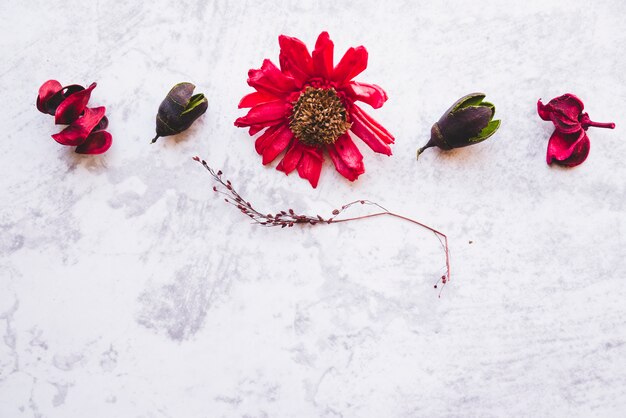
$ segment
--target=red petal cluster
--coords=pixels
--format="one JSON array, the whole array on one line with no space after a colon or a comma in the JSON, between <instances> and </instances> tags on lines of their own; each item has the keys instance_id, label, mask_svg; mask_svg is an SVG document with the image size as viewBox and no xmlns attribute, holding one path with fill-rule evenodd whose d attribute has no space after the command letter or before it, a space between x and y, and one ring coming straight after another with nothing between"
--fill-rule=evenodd
<instances>
[{"instance_id":1,"label":"red petal cluster","mask_svg":"<svg viewBox=\"0 0 626 418\"><path fill-rule=\"evenodd\" d=\"M554 123L555 129L549 140L547 151L547 164L554 162L560 165L571 167L579 165L587 158L590 148L590 142L586 132L589 126L614 129L615 123L600 123L591 121L587 113L583 113L584 104L577 96L568 93L553 99L546 106L539 100L537 104L538 115L544 120Z\"/></svg>"},{"instance_id":2,"label":"red petal cluster","mask_svg":"<svg viewBox=\"0 0 626 418\"><path fill-rule=\"evenodd\" d=\"M322 32L317 39L314 50L311 54L305 44L298 39L282 35L279 37L280 53L279 57L280 69L267 58L259 69L250 69L247 83L257 90L243 97L238 108L251 108L247 115L236 120L235 127L249 127L250 136L266 129L264 133L256 139L255 147L258 154L262 155L263 164L268 164L285 152L276 169L288 174L296 169L301 177L307 179L313 187L317 186L322 166L325 148L339 173L349 180L354 181L364 172L363 157L348 132L341 136L332 144L317 147L306 145L296 138L289 127L289 118L300 95L307 87L335 89L346 110L352 133L362 139L373 151L387 155L392 155L390 146L395 138L357 105L356 101L364 102L375 108L381 108L388 96L382 88L374 84L361 83L351 80L367 68L368 53L363 46L349 48L337 65L333 63L334 45L327 32Z\"/></svg>"},{"instance_id":3,"label":"red petal cluster","mask_svg":"<svg viewBox=\"0 0 626 418\"><path fill-rule=\"evenodd\" d=\"M63 87L57 80L48 80L40 87L37 99L37 107L40 112L55 116L55 124L69 125L59 133L52 135L53 139L63 145L76 146L76 152L83 154L100 154L105 152L110 148L112 141L111 134L105 131L108 125L108 120L105 115L105 107L88 108L87 105L92 91L96 87L96 83L92 83L88 88L78 85L71 85Z\"/></svg>"}]
</instances>

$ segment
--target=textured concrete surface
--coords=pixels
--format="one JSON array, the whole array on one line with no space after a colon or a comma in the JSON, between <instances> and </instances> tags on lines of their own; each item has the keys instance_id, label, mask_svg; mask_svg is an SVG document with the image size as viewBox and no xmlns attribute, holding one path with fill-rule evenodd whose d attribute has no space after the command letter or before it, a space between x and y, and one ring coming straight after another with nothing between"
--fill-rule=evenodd
<instances>
[{"instance_id":1,"label":"textured concrete surface","mask_svg":"<svg viewBox=\"0 0 626 418\"><path fill-rule=\"evenodd\" d=\"M625 2L618 1L441 2L225 1L58 1L5 2L0 8L0 63L2 140L0 194L0 417L250 417L623 416L626 412L626 166L626 116ZM245 83L248 68L258 68L265 57L277 62L279 33L297 36L311 46L321 30L328 30L336 45L336 58L351 45L367 46L370 66L357 79L381 85L391 97L382 109L369 112L397 136L392 158L375 154L360 143L367 172L354 184L338 176L327 157L318 189L262 164L246 131L233 127L239 98L251 90ZM212 193L210 177L190 157L200 155L226 174L248 199L267 212L288 208L325 215L348 200L369 199L440 229L451 237L452 279L440 298L432 286L442 271L444 257L434 235L397 220L380 218L351 224L282 230L257 228ZM80 156L49 138L59 128L34 108L38 86L51 77L65 84L99 82L90 103L106 106L114 145L104 156ZM545 151L552 126L536 117L535 102L567 92L580 95L593 119L617 123L616 130L590 129L591 153L585 164L572 170L546 166ZM428 139L430 126L454 100L472 91L485 91L503 122L499 133L482 145L446 153L428 149L416 163L414 151ZM169 88L178 81L193 81L209 98L209 112L187 133L151 144L157 107Z\"/></svg>"}]
</instances>

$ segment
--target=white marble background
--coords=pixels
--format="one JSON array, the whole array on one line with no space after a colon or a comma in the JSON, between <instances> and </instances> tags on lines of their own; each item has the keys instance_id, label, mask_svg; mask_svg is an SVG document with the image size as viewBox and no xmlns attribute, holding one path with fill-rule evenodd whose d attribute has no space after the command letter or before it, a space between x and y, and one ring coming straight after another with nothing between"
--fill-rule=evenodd
<instances>
[{"instance_id":1,"label":"white marble background","mask_svg":"<svg viewBox=\"0 0 626 418\"><path fill-rule=\"evenodd\" d=\"M624 416L626 412L626 166L626 68L625 1L444 2L236 1L53 1L5 2L0 7L0 126L3 132L0 167L0 417L357 417ZM246 73L267 57L277 61L279 33L297 36L312 45L321 30L329 30L339 54L352 45L364 44L370 52L369 68L358 79L382 85L391 97L384 107L371 113L397 136L393 157L375 155L363 146L367 172L353 185L339 176L328 162L315 191L304 180L263 167L245 130L233 128L239 98L247 92ZM434 226L450 235L453 280L439 299L432 285L443 270L443 255L433 234L389 218L342 225L269 230L255 227L212 194L210 179L190 157L200 155L225 172L247 197L264 210L294 209L323 214L348 201L365 197ZM65 84L99 82L90 103L106 106L115 145L103 156L80 156L49 138L58 128L34 107L37 88L50 77ZM588 160L575 170L546 166L545 149L552 127L537 117L534 103L571 91L583 98L593 119L617 123L616 130L589 130L592 146ZM428 150L417 164L414 151L427 140L430 126L456 98L476 90L486 92L504 123L496 136L481 145L448 153ZM150 145L156 110L167 90L178 81L193 81L209 98L209 111L188 133Z\"/></svg>"}]
</instances>

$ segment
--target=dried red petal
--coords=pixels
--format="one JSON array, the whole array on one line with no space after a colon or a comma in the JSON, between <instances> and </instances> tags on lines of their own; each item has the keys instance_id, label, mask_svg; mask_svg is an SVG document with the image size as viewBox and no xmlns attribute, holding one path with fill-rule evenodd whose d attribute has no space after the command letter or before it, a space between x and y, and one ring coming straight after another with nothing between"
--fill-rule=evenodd
<instances>
[{"instance_id":1,"label":"dried red petal","mask_svg":"<svg viewBox=\"0 0 626 418\"><path fill-rule=\"evenodd\" d=\"M56 80L49 80L42 84L42 85L39 89L38 95L36 103L38 110L43 113L49 113L47 103L54 95L63 90L62 85Z\"/></svg>"},{"instance_id":2,"label":"dried red petal","mask_svg":"<svg viewBox=\"0 0 626 418\"><path fill-rule=\"evenodd\" d=\"M291 144L284 157L279 163L276 168L277 170L282 171L287 175L292 172L296 168L302 157L303 153L303 146L300 142L296 140L292 140Z\"/></svg>"},{"instance_id":3,"label":"dried red petal","mask_svg":"<svg viewBox=\"0 0 626 418\"><path fill-rule=\"evenodd\" d=\"M366 50L363 46L356 47L358 48L350 47L335 68L332 79L338 84L341 85L351 80L367 68L368 54Z\"/></svg>"},{"instance_id":4,"label":"dried red petal","mask_svg":"<svg viewBox=\"0 0 626 418\"><path fill-rule=\"evenodd\" d=\"M305 148L297 168L300 178L307 179L313 188L317 187L321 171L323 160L322 152L317 149L311 149Z\"/></svg>"},{"instance_id":5,"label":"dried red petal","mask_svg":"<svg viewBox=\"0 0 626 418\"><path fill-rule=\"evenodd\" d=\"M374 84L362 83L352 81L348 83L346 90L354 99L364 102L376 109L382 107L388 98L386 92L380 87Z\"/></svg>"},{"instance_id":6,"label":"dried red petal","mask_svg":"<svg viewBox=\"0 0 626 418\"><path fill-rule=\"evenodd\" d=\"M92 83L88 88L69 95L66 99L62 101L56 110L55 115L55 124L69 124L82 114L90 98L91 93L96 86L96 83Z\"/></svg>"},{"instance_id":7,"label":"dried red petal","mask_svg":"<svg viewBox=\"0 0 626 418\"><path fill-rule=\"evenodd\" d=\"M364 173L363 157L362 155L348 134L344 134L333 144L327 147L330 157L339 173L350 181L357 180L358 176Z\"/></svg>"},{"instance_id":8,"label":"dried red petal","mask_svg":"<svg viewBox=\"0 0 626 418\"><path fill-rule=\"evenodd\" d=\"M279 100L276 96L261 92L256 91L243 97L239 103L238 108L250 108L261 104Z\"/></svg>"},{"instance_id":9,"label":"dried red petal","mask_svg":"<svg viewBox=\"0 0 626 418\"><path fill-rule=\"evenodd\" d=\"M60 144L70 146L76 146L85 142L90 133L95 130L96 126L99 125L105 114L105 107L92 108L85 108L83 116L77 119L69 126L59 133L52 135L52 138Z\"/></svg>"},{"instance_id":10,"label":"dried red petal","mask_svg":"<svg viewBox=\"0 0 626 418\"><path fill-rule=\"evenodd\" d=\"M280 35L279 38L280 51L279 60L282 72L291 75L298 83L299 88L312 75L313 69L312 58L305 44L297 38Z\"/></svg>"},{"instance_id":11,"label":"dried red petal","mask_svg":"<svg viewBox=\"0 0 626 418\"><path fill-rule=\"evenodd\" d=\"M248 73L248 84L253 87L262 92L280 97L283 97L296 90L296 85L294 79L290 76L283 74L270 60L265 59L261 68L257 70L251 69Z\"/></svg>"},{"instance_id":12,"label":"dried red petal","mask_svg":"<svg viewBox=\"0 0 626 418\"><path fill-rule=\"evenodd\" d=\"M293 107L288 103L280 100L271 102L260 104L251 109L246 116L237 119L234 124L238 127L246 127L271 121L283 119L287 117Z\"/></svg>"},{"instance_id":13,"label":"dried red petal","mask_svg":"<svg viewBox=\"0 0 626 418\"><path fill-rule=\"evenodd\" d=\"M86 140L76 148L75 152L81 154L91 154L89 155L101 154L107 151L110 147L112 143L112 136L108 132L104 131L97 131L88 136Z\"/></svg>"},{"instance_id":14,"label":"dried red petal","mask_svg":"<svg viewBox=\"0 0 626 418\"><path fill-rule=\"evenodd\" d=\"M333 73L333 59L334 45L327 32L323 31L318 37L312 56L314 71L315 75L322 77L326 79L330 79Z\"/></svg>"},{"instance_id":15,"label":"dried red petal","mask_svg":"<svg viewBox=\"0 0 626 418\"><path fill-rule=\"evenodd\" d=\"M549 140L547 152L547 164L554 162L560 165L572 167L581 164L586 159L589 152L590 143L585 131L581 128L578 132L572 133L564 133L556 129Z\"/></svg>"},{"instance_id":16,"label":"dried red petal","mask_svg":"<svg viewBox=\"0 0 626 418\"><path fill-rule=\"evenodd\" d=\"M262 161L263 165L266 165L270 163L281 153L285 150L293 138L293 134L290 129L286 126L282 126L277 130L276 134L271 137L267 142L262 155L263 156Z\"/></svg>"}]
</instances>

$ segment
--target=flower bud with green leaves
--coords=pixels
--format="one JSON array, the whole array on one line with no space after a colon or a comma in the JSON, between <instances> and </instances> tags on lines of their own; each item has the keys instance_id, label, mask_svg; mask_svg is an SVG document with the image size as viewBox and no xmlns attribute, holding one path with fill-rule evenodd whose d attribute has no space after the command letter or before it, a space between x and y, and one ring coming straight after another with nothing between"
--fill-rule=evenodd
<instances>
[{"instance_id":1,"label":"flower bud with green leaves","mask_svg":"<svg viewBox=\"0 0 626 418\"><path fill-rule=\"evenodd\" d=\"M152 140L153 144L158 138L177 134L182 132L189 128L195 120L205 113L208 107L208 99L201 93L193 95L195 85L187 82L183 82L174 86L160 105L156 119L156 135Z\"/></svg>"},{"instance_id":2,"label":"flower bud with green leaves","mask_svg":"<svg viewBox=\"0 0 626 418\"><path fill-rule=\"evenodd\" d=\"M453 104L431 128L431 137L428 143L417 151L417 158L426 149L435 146L446 151L479 143L491 137L500 126L500 120L493 120L495 113L495 105L483 101L486 95L482 93L474 93L463 97Z\"/></svg>"}]
</instances>

